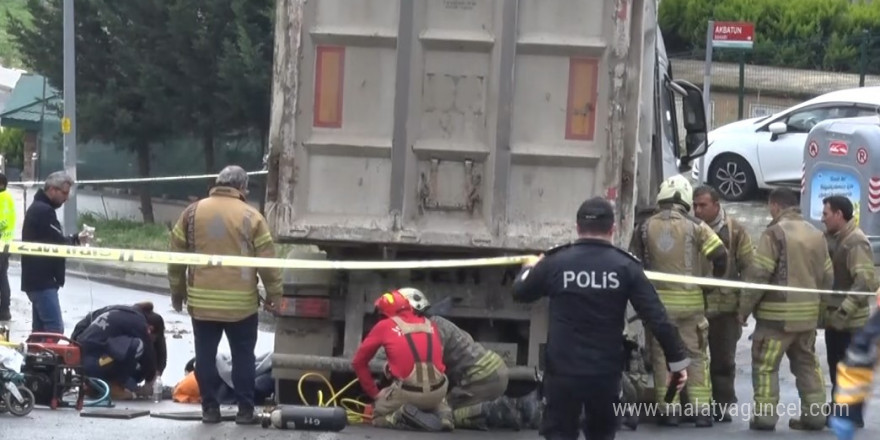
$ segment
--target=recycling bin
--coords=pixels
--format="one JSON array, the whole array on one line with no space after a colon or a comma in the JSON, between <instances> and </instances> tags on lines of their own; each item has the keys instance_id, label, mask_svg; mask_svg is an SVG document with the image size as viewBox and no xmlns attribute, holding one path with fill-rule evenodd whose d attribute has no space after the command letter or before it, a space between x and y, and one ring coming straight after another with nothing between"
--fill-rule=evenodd
<instances>
[{"instance_id":1,"label":"recycling bin","mask_svg":"<svg viewBox=\"0 0 880 440\"><path fill-rule=\"evenodd\" d=\"M833 195L844 195L852 201L854 208L854 219L871 241L876 267L880 261L880 197L880 116L825 120L819 123L809 132L805 145L803 157L803 175L801 183L801 209L805 218L820 230L826 229L822 223L823 198Z\"/></svg>"}]
</instances>

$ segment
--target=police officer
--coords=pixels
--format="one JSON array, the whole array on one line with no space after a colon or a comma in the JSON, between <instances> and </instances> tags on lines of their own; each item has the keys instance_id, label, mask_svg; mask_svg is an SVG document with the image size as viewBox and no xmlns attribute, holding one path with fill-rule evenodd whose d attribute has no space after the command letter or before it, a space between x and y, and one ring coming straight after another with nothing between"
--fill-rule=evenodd
<instances>
[{"instance_id":1,"label":"police officer","mask_svg":"<svg viewBox=\"0 0 880 440\"><path fill-rule=\"evenodd\" d=\"M625 358L624 345L624 328L627 303L631 303L639 316L660 342L672 372L680 372L681 380L676 385L680 390L687 378L688 356L674 326L669 322L665 309L637 259L611 244L615 221L613 206L607 201L598 197L585 201L578 210L576 218L578 239L566 245L554 248L523 267L514 284L514 298L521 302L534 302L545 296L549 297L549 325L545 351L545 367L543 388L546 405L540 432L545 439L560 440L578 439L578 423L581 412L585 413L583 431L586 438L593 440L610 440L614 438L619 414L614 408L618 401Z\"/></svg>"},{"instance_id":2,"label":"police officer","mask_svg":"<svg viewBox=\"0 0 880 440\"><path fill-rule=\"evenodd\" d=\"M720 278L726 271L728 253L721 240L710 226L689 214L693 201L693 189L685 177L678 175L665 180L661 185L658 194L658 212L643 222L635 233L633 253L643 260L646 269L665 273L694 276L703 274L703 270L711 261L714 276ZM708 321L705 315L705 302L702 288L694 284L663 282L655 282L660 297L690 354L692 362L689 368L689 379L683 395L692 409L691 414L697 427L711 427L713 423L711 408L711 384L708 372ZM661 387L655 387L655 399L659 403L660 425L677 426L681 419L681 406L675 405L667 406L663 404L665 390ZM646 339L653 369L655 383L663 383L667 380L663 353L653 337L647 335Z\"/></svg>"},{"instance_id":3,"label":"police officer","mask_svg":"<svg viewBox=\"0 0 880 440\"><path fill-rule=\"evenodd\" d=\"M795 292L745 290L740 297L739 316L741 324L754 312L756 324L752 339L752 376L754 392L754 416L750 423L750 430L774 430L779 417L779 368L783 355L787 355L801 402L801 417L789 419L789 428L799 430L824 430L826 418L821 411L826 402L825 387L815 350L816 332L820 316L820 299L818 294ZM745 280L752 283L827 290L832 287L833 277L832 264L824 234L803 218L798 208L798 194L787 188L776 188L769 195L769 208L773 219L759 239L753 264L746 273Z\"/></svg>"},{"instance_id":4,"label":"police officer","mask_svg":"<svg viewBox=\"0 0 880 440\"><path fill-rule=\"evenodd\" d=\"M833 289L839 291L874 292L880 285L874 270L873 254L870 243L854 217L854 207L849 198L839 195L826 197L823 201L822 221L826 228L826 237L829 245L834 273ZM826 347L826 354L832 386L832 396L836 388L836 366L844 357L854 332L866 325L870 311L871 297L855 295L826 295L821 298ZM863 420L857 419L857 423L863 426Z\"/></svg>"},{"instance_id":5,"label":"police officer","mask_svg":"<svg viewBox=\"0 0 880 440\"><path fill-rule=\"evenodd\" d=\"M735 360L737 343L742 334L742 327L739 323L737 314L740 289L713 287L704 287L706 303L706 315L709 324L708 343L710 354L710 367L714 413L717 421L731 422L732 405L737 403L735 388L736 364ZM720 204L720 196L714 188L707 186L702 186L695 189L693 195L694 214L709 225L718 234L728 251L728 260L726 279L741 281L742 275L751 264L754 253L754 246L748 233L741 223L727 214Z\"/></svg>"}]
</instances>

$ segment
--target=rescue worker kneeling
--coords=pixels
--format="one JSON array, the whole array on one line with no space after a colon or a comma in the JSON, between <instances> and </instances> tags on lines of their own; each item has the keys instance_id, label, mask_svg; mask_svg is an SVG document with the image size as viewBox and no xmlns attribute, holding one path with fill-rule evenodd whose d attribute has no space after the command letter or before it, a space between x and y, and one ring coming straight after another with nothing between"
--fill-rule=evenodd
<instances>
[{"instance_id":1,"label":"rescue worker kneeling","mask_svg":"<svg viewBox=\"0 0 880 440\"><path fill-rule=\"evenodd\" d=\"M409 302L398 290L383 294L375 303L376 310L387 318L379 321L369 333L353 357L352 365L362 388L373 401L372 424L376 426L402 429L408 427L432 431L453 429L452 413L446 402L448 382L442 357L443 347L436 326L426 318L415 315ZM369 363L380 347L384 348L388 361L386 373L392 381L391 385L379 391L369 369Z\"/></svg>"},{"instance_id":2,"label":"rescue worker kneeling","mask_svg":"<svg viewBox=\"0 0 880 440\"><path fill-rule=\"evenodd\" d=\"M157 361L154 346L156 335L145 311L137 307L120 305L109 308L93 318L90 324L76 336L75 341L81 345L84 371L87 376L103 380L111 386L111 398L117 400L127 400L148 395L152 388L152 383L157 375ZM141 381L145 382L142 388L138 386Z\"/></svg>"},{"instance_id":3,"label":"rescue worker kneeling","mask_svg":"<svg viewBox=\"0 0 880 440\"><path fill-rule=\"evenodd\" d=\"M510 401L497 399L503 396L507 388L509 378L507 366L499 355L474 341L471 335L443 317L431 314L429 309L431 305L425 294L415 288L405 287L398 290L409 302L417 315L427 317L438 329L443 348L443 359L449 381L448 404L452 408L455 427L460 428L485 430L495 427L509 427L517 411Z\"/></svg>"}]
</instances>

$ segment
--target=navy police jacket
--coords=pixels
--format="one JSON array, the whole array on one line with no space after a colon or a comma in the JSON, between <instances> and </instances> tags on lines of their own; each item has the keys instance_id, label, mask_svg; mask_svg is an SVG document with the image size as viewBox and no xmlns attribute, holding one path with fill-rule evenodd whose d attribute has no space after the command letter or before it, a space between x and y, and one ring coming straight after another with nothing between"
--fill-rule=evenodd
<instances>
[{"instance_id":1,"label":"navy police jacket","mask_svg":"<svg viewBox=\"0 0 880 440\"><path fill-rule=\"evenodd\" d=\"M514 299L521 302L534 302L545 296L549 297L548 334L544 358L546 373L556 375L601 375L622 373L625 361L624 328L628 301L632 304L637 313L662 347L671 371L681 371L689 365L687 353L675 327L671 323L656 291L647 278L640 262L630 254L606 241L595 239L579 239L571 243L552 249L533 268L523 267L514 284Z\"/></svg>"}]
</instances>

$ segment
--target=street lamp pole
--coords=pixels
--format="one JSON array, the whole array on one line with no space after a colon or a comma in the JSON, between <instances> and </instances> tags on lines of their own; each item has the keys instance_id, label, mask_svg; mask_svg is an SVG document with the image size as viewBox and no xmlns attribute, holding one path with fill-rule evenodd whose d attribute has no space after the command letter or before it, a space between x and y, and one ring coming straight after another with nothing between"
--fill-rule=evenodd
<instances>
[{"instance_id":1,"label":"street lamp pole","mask_svg":"<svg viewBox=\"0 0 880 440\"><path fill-rule=\"evenodd\" d=\"M64 170L75 182L77 178L76 109L75 76L75 43L74 0L63 0L63 93L64 109L62 123L63 143L63 158ZM76 183L71 187L69 198L64 207L64 229L67 234L71 234L77 232L77 214Z\"/></svg>"}]
</instances>

